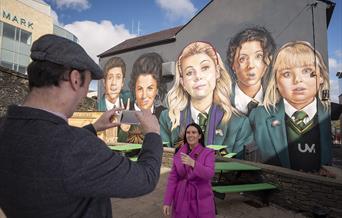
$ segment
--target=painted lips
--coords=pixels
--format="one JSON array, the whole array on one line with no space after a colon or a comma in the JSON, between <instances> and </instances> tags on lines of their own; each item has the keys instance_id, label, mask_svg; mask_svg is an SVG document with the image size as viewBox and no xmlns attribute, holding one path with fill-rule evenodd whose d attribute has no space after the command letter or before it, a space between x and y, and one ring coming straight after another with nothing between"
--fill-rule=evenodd
<instances>
[{"instance_id":1,"label":"painted lips","mask_svg":"<svg viewBox=\"0 0 342 218\"><path fill-rule=\"evenodd\" d=\"M302 87L297 87L299 88L296 88L292 90L294 93L295 94L302 94L306 89Z\"/></svg>"}]
</instances>

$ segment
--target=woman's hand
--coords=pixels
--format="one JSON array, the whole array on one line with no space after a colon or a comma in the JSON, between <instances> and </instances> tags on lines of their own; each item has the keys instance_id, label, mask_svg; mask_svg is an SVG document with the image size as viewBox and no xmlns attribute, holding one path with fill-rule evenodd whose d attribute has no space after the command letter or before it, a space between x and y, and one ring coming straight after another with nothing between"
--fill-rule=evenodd
<instances>
[{"instance_id":1,"label":"woman's hand","mask_svg":"<svg viewBox=\"0 0 342 218\"><path fill-rule=\"evenodd\" d=\"M188 165L194 168L195 164L195 160L193 159L188 155L184 153L181 153L181 162L186 165Z\"/></svg>"},{"instance_id":2,"label":"woman's hand","mask_svg":"<svg viewBox=\"0 0 342 218\"><path fill-rule=\"evenodd\" d=\"M120 126L121 130L125 131L123 132L128 132L130 128L130 125L128 124L121 124ZM130 98L128 98L127 103L126 110L129 110L130 106ZM121 104L123 108L124 103L123 105L123 101L121 98Z\"/></svg>"},{"instance_id":3,"label":"woman's hand","mask_svg":"<svg viewBox=\"0 0 342 218\"><path fill-rule=\"evenodd\" d=\"M171 206L169 205L164 205L163 208L163 212L164 216L170 216L170 214Z\"/></svg>"}]
</instances>

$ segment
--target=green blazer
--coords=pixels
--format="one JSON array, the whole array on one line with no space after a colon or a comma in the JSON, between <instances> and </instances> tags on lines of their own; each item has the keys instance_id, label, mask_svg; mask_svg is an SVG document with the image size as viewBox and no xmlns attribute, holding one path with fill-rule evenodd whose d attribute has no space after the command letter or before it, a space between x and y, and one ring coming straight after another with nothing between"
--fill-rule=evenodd
<instances>
[{"instance_id":1,"label":"green blazer","mask_svg":"<svg viewBox=\"0 0 342 218\"><path fill-rule=\"evenodd\" d=\"M271 110L269 114L263 106L259 106L252 111L249 117L254 134L256 144L260 151L262 162L275 165L291 168L290 164L286 131L285 120L285 110L283 100L281 100L277 105L275 111ZM323 106L320 100L318 100L317 107L318 118L320 133L321 157L321 165L330 165L332 160L332 150L331 127L329 115L329 112L324 110Z\"/></svg>"},{"instance_id":2,"label":"green blazer","mask_svg":"<svg viewBox=\"0 0 342 218\"><path fill-rule=\"evenodd\" d=\"M243 156L244 145L251 144L253 141L253 134L248 118L243 115L239 116L233 114L228 123L226 124L221 122L223 116L223 112L220 107L216 105L212 105L210 110L209 115L205 138L205 145L213 144L222 145L226 145L229 152L238 153L237 157L242 158ZM189 106L181 112L181 124L171 131L172 124L170 119L168 115L169 110L164 110L161 114L159 119L160 125L160 133L163 141L168 143L169 147L174 147L179 141L183 140L184 132L187 125L193 121L191 117L191 111Z\"/></svg>"},{"instance_id":3,"label":"green blazer","mask_svg":"<svg viewBox=\"0 0 342 218\"><path fill-rule=\"evenodd\" d=\"M130 91L124 90L123 89L120 93L119 98L123 100L124 105L127 105L127 103L129 97L132 102L132 99ZM102 95L99 100L97 106L98 111L107 111L108 109L106 107L105 99L105 95Z\"/></svg>"}]
</instances>

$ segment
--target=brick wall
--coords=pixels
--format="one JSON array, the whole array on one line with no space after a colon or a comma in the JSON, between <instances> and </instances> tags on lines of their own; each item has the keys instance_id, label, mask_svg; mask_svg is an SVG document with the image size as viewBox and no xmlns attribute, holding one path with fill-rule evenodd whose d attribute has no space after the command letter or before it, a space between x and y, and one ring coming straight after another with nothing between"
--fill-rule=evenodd
<instances>
[{"instance_id":1,"label":"brick wall","mask_svg":"<svg viewBox=\"0 0 342 218\"><path fill-rule=\"evenodd\" d=\"M21 104L23 101L29 90L28 85L28 80L27 76L0 66L0 117L5 115L8 105L15 104ZM96 100L91 98L84 98L82 103L78 107L77 111L96 111Z\"/></svg>"},{"instance_id":2,"label":"brick wall","mask_svg":"<svg viewBox=\"0 0 342 218\"><path fill-rule=\"evenodd\" d=\"M27 76L7 69L0 66L0 117L4 115L6 112L7 106L11 104L21 104L23 101L28 91L28 83Z\"/></svg>"},{"instance_id":3,"label":"brick wall","mask_svg":"<svg viewBox=\"0 0 342 218\"><path fill-rule=\"evenodd\" d=\"M163 148L164 150L162 158L162 166L165 167L171 168L172 166L174 153L176 149L172 148L165 147Z\"/></svg>"}]
</instances>

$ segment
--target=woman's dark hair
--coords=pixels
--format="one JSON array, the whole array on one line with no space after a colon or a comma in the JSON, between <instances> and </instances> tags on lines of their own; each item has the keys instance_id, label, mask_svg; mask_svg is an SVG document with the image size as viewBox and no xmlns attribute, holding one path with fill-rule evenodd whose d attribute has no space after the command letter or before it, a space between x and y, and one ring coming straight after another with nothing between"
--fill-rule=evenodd
<instances>
[{"instance_id":1,"label":"woman's dark hair","mask_svg":"<svg viewBox=\"0 0 342 218\"><path fill-rule=\"evenodd\" d=\"M201 128L198 124L194 123L191 123L187 125L185 129L184 138L183 140L185 141L183 142L187 144L188 143L186 137L186 133L187 129L191 126L195 127L198 131L198 132L201 136L200 140L199 138L199 143L204 147L205 147L204 140L204 134Z\"/></svg>"},{"instance_id":2,"label":"woman's dark hair","mask_svg":"<svg viewBox=\"0 0 342 218\"><path fill-rule=\"evenodd\" d=\"M70 68L62 65L57 64L47 61L32 61L29 65L27 69L29 83L29 87L30 91L33 87L38 87L36 88L47 86L59 86L61 80L62 81L68 81L70 73L73 69ZM78 70L80 74L81 78L81 84L79 85L83 86L85 79L85 71Z\"/></svg>"},{"instance_id":3,"label":"woman's dark hair","mask_svg":"<svg viewBox=\"0 0 342 218\"><path fill-rule=\"evenodd\" d=\"M157 53L153 52L151 53L147 53L143 54L134 62L131 75L130 82L130 86L131 92L134 96L135 98L135 88L136 82L139 76L142 75L152 75L152 76L156 81L157 82L158 94L160 98L160 101L163 101L166 92L166 88L165 86L161 86L162 72L162 66L163 60L161 56Z\"/></svg>"}]
</instances>

